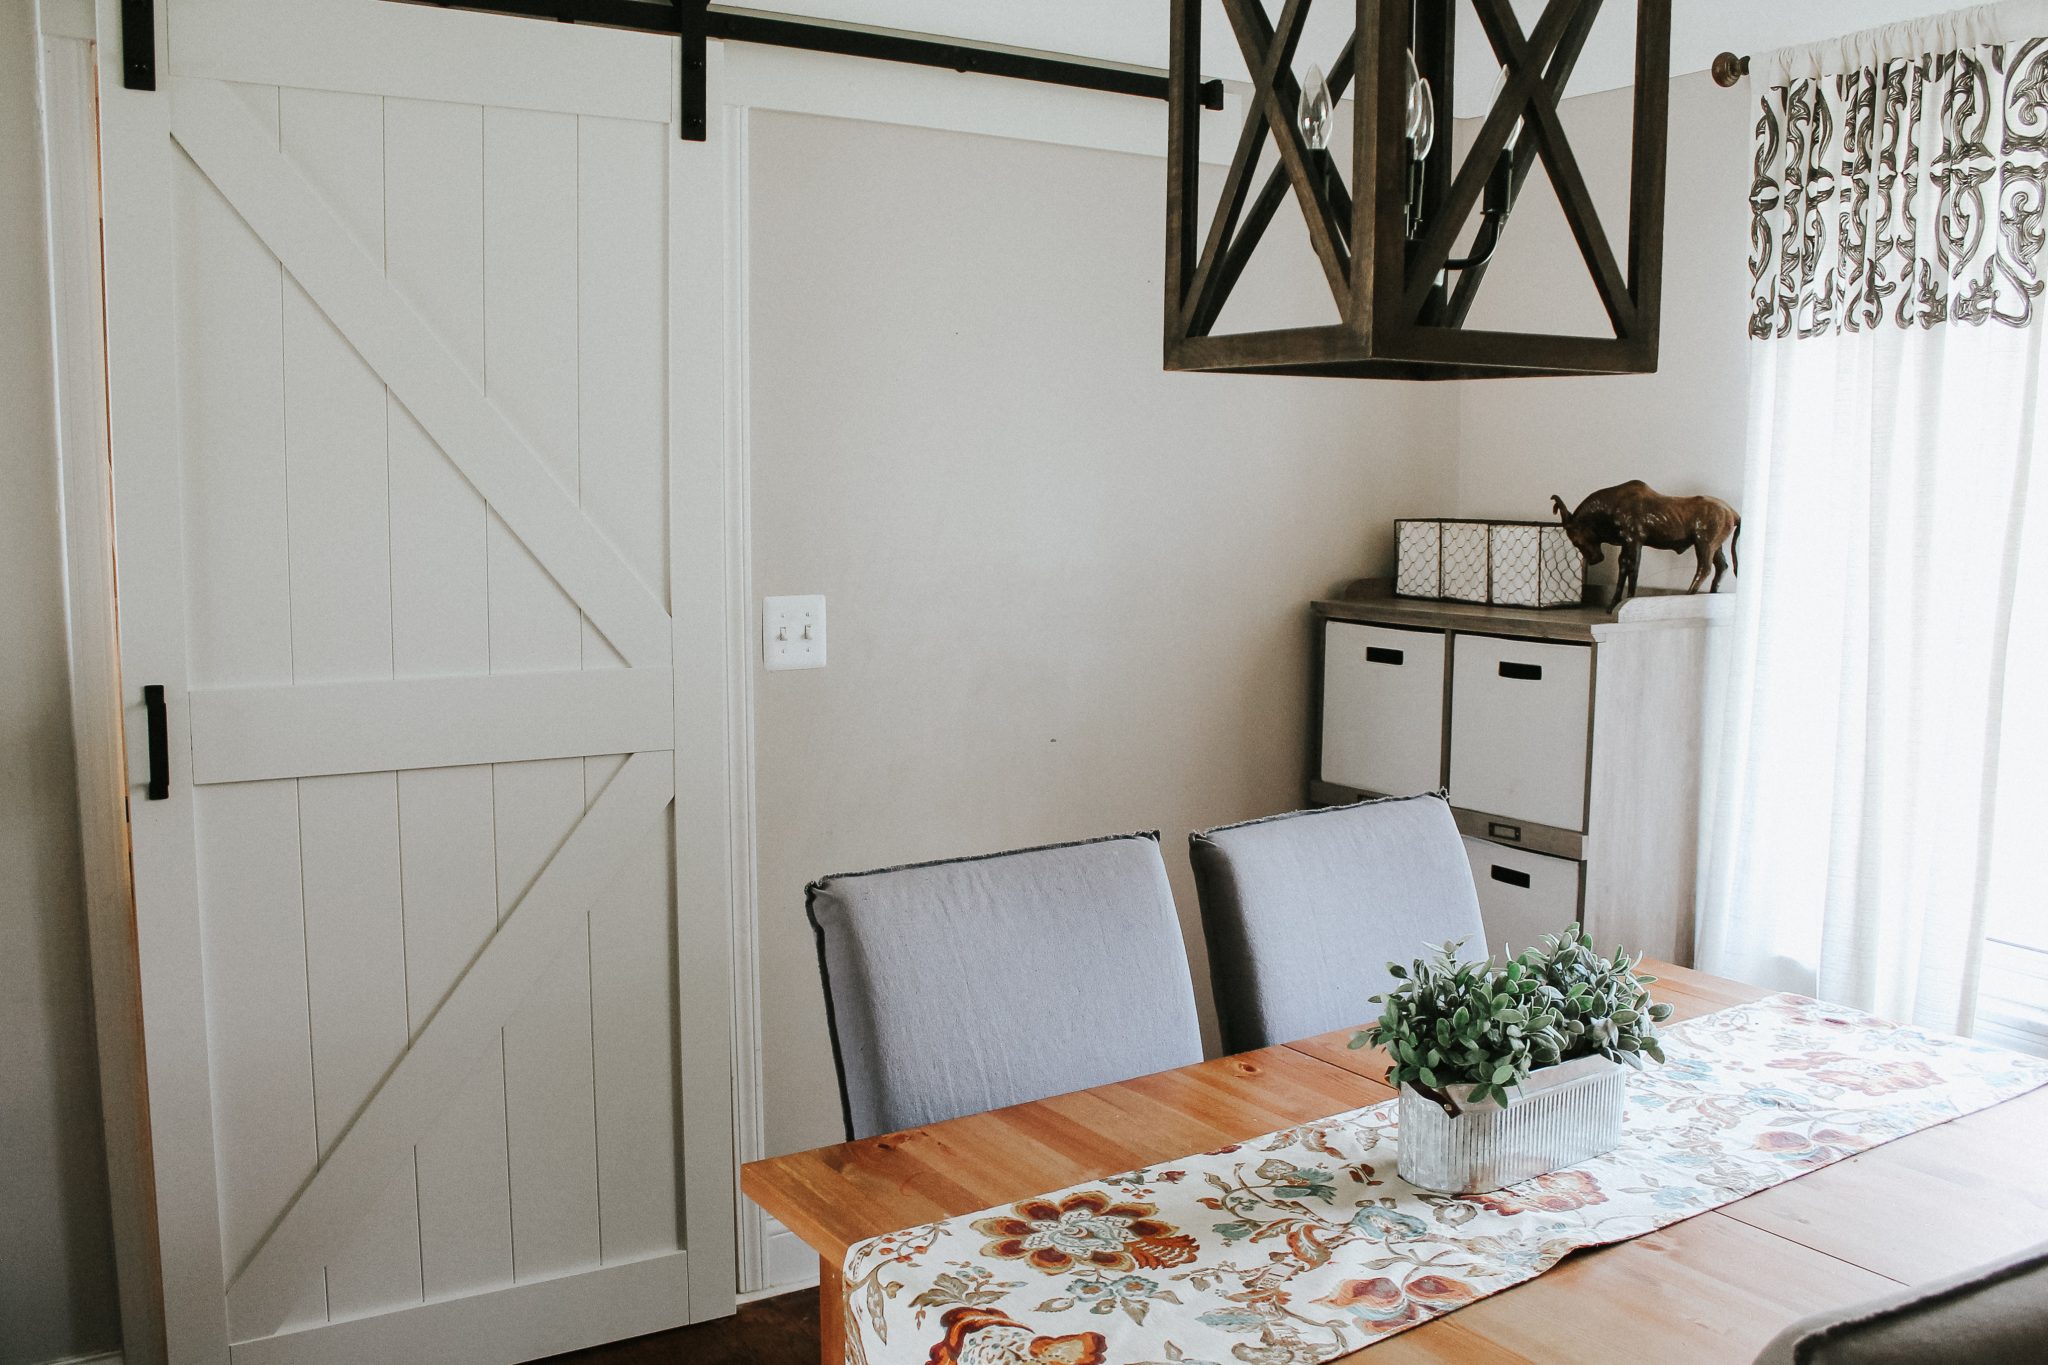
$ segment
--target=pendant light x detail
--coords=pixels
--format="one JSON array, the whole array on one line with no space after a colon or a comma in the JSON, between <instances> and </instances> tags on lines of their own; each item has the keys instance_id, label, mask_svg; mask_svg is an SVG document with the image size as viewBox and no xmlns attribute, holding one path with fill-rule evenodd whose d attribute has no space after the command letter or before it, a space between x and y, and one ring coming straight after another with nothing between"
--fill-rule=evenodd
<instances>
[{"instance_id":1,"label":"pendant light x detail","mask_svg":"<svg viewBox=\"0 0 2048 1365\"><path fill-rule=\"evenodd\" d=\"M1201 0L1174 0L1170 82L1165 354L1167 368L1397 378L1445 378L1646 372L1656 369L1667 121L1670 0L1638 0L1625 265L1616 255L1559 115L1559 103L1602 7L1601 0L1551 0L1526 34L1508 0L1468 0L1502 73L1502 88L1455 169L1448 135L1419 150L1407 137L1411 82L1427 82L1437 110L1450 109L1457 0L1335 0L1356 6L1356 28L1331 65L1329 87L1338 100L1356 82L1348 171L1309 143L1297 117L1302 91L1293 71L1311 0L1286 0L1276 21L1260 0L1221 0L1253 79L1246 121L1199 250L1200 174L1194 99L1202 36ZM1465 325L1516 195L1540 159L1611 328L1611 337L1470 330ZM1290 188L1302 210L1310 242L1337 307L1338 324L1218 335L1213 328ZM1485 222L1471 257L1453 258L1460 234L1482 203ZM1257 197L1249 192L1268 136L1279 154Z\"/></svg>"}]
</instances>

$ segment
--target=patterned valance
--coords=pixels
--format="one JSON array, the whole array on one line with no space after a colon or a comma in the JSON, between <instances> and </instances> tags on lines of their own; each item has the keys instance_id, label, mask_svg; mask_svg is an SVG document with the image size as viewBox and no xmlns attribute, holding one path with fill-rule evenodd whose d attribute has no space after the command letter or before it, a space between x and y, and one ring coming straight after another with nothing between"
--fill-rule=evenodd
<instances>
[{"instance_id":1,"label":"patterned valance","mask_svg":"<svg viewBox=\"0 0 2048 1365\"><path fill-rule=\"evenodd\" d=\"M1947 323L2029 326L2041 312L2044 195L2048 195L2048 38L1881 61L1839 74L1800 76L1761 89L1753 187L1751 337L1766 339L1867 331L1887 326L1928 329Z\"/></svg>"}]
</instances>

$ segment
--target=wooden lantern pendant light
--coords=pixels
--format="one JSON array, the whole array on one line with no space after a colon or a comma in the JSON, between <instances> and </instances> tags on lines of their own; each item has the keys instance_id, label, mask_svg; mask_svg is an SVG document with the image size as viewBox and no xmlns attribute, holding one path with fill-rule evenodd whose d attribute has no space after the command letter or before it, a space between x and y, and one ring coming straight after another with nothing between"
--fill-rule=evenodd
<instances>
[{"instance_id":1,"label":"wooden lantern pendant light","mask_svg":"<svg viewBox=\"0 0 2048 1365\"><path fill-rule=\"evenodd\" d=\"M1356 27L1324 78L1315 68L1299 81L1293 69L1311 0L1284 0L1276 22L1262 0L1221 0L1253 79L1246 121L1205 234L1201 231L1198 126L1203 1L1172 0L1165 343L1167 369L1414 379L1651 372L1657 361L1668 94L1670 0L1636 0L1636 51L1626 262L1617 259L1558 115L1558 103L1601 9L1602 0L1550 0L1526 35L1509 0L1325 0L1356 6ZM1473 330L1464 326L1523 183L1540 159L1613 329L1612 337ZM1291 190L1302 208L1313 248L1342 318L1338 324L1221 335L1213 331L1259 240ZM1502 70L1502 88L1459 162L1449 133L1457 5L1470 4ZM1352 157L1346 173L1327 152L1330 119L1354 82ZM1267 136L1276 141L1278 162L1254 197L1254 169ZM1464 256L1453 253L1476 209L1480 220Z\"/></svg>"}]
</instances>

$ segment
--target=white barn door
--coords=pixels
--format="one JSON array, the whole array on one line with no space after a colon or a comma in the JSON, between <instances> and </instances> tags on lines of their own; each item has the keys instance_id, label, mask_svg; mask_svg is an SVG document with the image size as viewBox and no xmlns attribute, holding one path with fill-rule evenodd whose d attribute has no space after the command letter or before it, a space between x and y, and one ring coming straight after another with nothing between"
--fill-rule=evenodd
<instances>
[{"instance_id":1,"label":"white barn door","mask_svg":"<svg viewBox=\"0 0 2048 1365\"><path fill-rule=\"evenodd\" d=\"M117 0L100 4L111 437L144 1030L169 1344L173 1362L513 1361L729 1312L733 1276L728 952L720 298L689 257L719 258L716 152L676 139L674 40L365 0L170 0L160 5L158 91L121 89ZM169 797L149 801L144 686L164 687Z\"/></svg>"}]
</instances>

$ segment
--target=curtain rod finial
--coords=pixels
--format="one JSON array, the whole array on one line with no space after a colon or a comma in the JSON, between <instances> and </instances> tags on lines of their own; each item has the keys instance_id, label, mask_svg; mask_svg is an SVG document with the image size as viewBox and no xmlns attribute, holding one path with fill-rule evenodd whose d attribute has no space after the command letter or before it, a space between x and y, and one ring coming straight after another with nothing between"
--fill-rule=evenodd
<instances>
[{"instance_id":1,"label":"curtain rod finial","mask_svg":"<svg viewBox=\"0 0 2048 1365\"><path fill-rule=\"evenodd\" d=\"M1725 51L1716 56L1710 69L1717 84L1725 88L1733 87L1750 72L1750 58Z\"/></svg>"}]
</instances>

